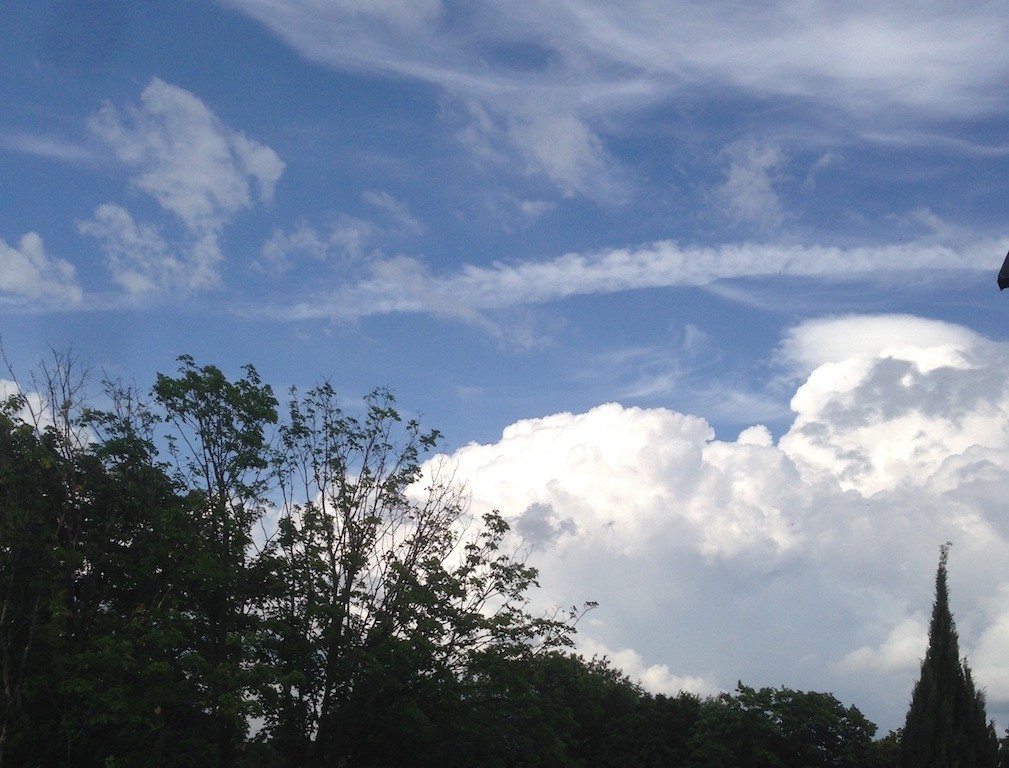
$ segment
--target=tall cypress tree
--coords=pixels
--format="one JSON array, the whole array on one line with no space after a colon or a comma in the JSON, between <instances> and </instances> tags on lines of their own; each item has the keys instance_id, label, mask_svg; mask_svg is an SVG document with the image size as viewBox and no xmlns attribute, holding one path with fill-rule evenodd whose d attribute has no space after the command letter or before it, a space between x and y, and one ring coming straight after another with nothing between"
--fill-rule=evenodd
<instances>
[{"instance_id":1,"label":"tall cypress tree","mask_svg":"<svg viewBox=\"0 0 1009 768\"><path fill-rule=\"evenodd\" d=\"M929 634L929 646L922 664L920 677L915 686L902 737L899 768L996 768L998 759L998 742L993 726L987 722L983 692L976 690L966 661L960 660L957 634L949 607L946 569L949 547L948 543L942 547L936 579L936 593Z\"/></svg>"}]
</instances>

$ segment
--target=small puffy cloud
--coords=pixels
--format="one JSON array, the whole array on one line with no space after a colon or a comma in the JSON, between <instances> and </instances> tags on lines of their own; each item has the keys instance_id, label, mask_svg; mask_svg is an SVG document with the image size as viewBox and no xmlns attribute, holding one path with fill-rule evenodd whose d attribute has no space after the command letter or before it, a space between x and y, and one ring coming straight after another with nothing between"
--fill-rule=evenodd
<instances>
[{"instance_id":1,"label":"small puffy cloud","mask_svg":"<svg viewBox=\"0 0 1009 768\"><path fill-rule=\"evenodd\" d=\"M741 431L736 442L741 445L752 445L766 447L771 447L773 444L773 438L768 428L763 425L754 425Z\"/></svg>"},{"instance_id":2,"label":"small puffy cloud","mask_svg":"<svg viewBox=\"0 0 1009 768\"><path fill-rule=\"evenodd\" d=\"M0 302L25 304L40 307L54 307L67 308L80 306L84 293L77 283L74 267L65 260L52 258L46 254L42 239L38 234L31 232L23 236L16 246L9 245L0 238Z\"/></svg>"},{"instance_id":3,"label":"small puffy cloud","mask_svg":"<svg viewBox=\"0 0 1009 768\"><path fill-rule=\"evenodd\" d=\"M526 175L548 179L565 197L582 196L602 202L620 201L626 194L616 165L605 149L604 143L569 99L554 98L544 103L525 97L501 99L489 103L486 98L469 98L464 111L464 127L458 131L458 137L482 162L519 169Z\"/></svg>"},{"instance_id":4,"label":"small puffy cloud","mask_svg":"<svg viewBox=\"0 0 1009 768\"><path fill-rule=\"evenodd\" d=\"M716 190L716 198L721 204L721 209L735 220L758 225L765 228L774 228L783 221L782 204L774 187L785 160L783 153L775 147L750 141L735 143L725 148L722 153L728 161L724 181Z\"/></svg>"},{"instance_id":5,"label":"small puffy cloud","mask_svg":"<svg viewBox=\"0 0 1009 768\"><path fill-rule=\"evenodd\" d=\"M204 103L190 92L155 78L142 92L140 107L128 107L124 113L108 103L90 121L90 129L107 143L121 162L137 171L132 183L152 196L166 209L178 216L189 230L199 232L214 231L236 213L251 206L255 197L268 202L285 166L273 150L224 125Z\"/></svg>"},{"instance_id":6,"label":"small puffy cloud","mask_svg":"<svg viewBox=\"0 0 1009 768\"><path fill-rule=\"evenodd\" d=\"M567 196L577 195L607 201L618 198L622 195L611 161L608 157L601 140L577 114L537 111L512 117L507 130L507 139L524 158L526 171L531 174L543 174Z\"/></svg>"},{"instance_id":7,"label":"small puffy cloud","mask_svg":"<svg viewBox=\"0 0 1009 768\"><path fill-rule=\"evenodd\" d=\"M939 545L951 540L951 598L963 649L994 707L1009 703L1006 595L1009 590L1009 527L1003 511L1009 471L1009 346L949 324L903 316L833 318L802 324L787 333L780 362L802 372L793 399L794 423L778 441L760 424L744 429L736 439L717 439L706 419L661 408L645 409L606 404L582 413L562 413L514 423L492 444L464 446L445 459L470 492L474 514L496 507L513 524L513 531L534 543L530 562L540 569L543 604L568 605L591 599L600 604L579 626L579 649L608 654L655 691L732 689L736 681L830 691L857 704L886 729L899 726L924 649Z\"/></svg>"},{"instance_id":8,"label":"small puffy cloud","mask_svg":"<svg viewBox=\"0 0 1009 768\"><path fill-rule=\"evenodd\" d=\"M282 272L290 268L296 260L304 258L319 262L340 261L359 258L364 252L366 245L374 239L377 229L372 222L341 214L323 231L304 221L300 222L290 231L276 229L262 247L259 266L273 271Z\"/></svg>"},{"instance_id":9,"label":"small puffy cloud","mask_svg":"<svg viewBox=\"0 0 1009 768\"><path fill-rule=\"evenodd\" d=\"M550 212L556 207L554 203L540 200L523 200L518 203L518 209L521 215L528 223L536 220Z\"/></svg>"},{"instance_id":10,"label":"small puffy cloud","mask_svg":"<svg viewBox=\"0 0 1009 768\"><path fill-rule=\"evenodd\" d=\"M367 190L361 196L363 202L375 209L378 215L373 220L342 214L335 215L326 226L320 229L306 221L301 221L290 231L276 229L261 249L260 267L280 272L289 269L297 259L306 258L320 262L333 262L344 264L349 261L357 261L376 248L378 243L387 238L418 235L424 231L424 224L414 216L406 203L383 191Z\"/></svg>"},{"instance_id":11,"label":"small puffy cloud","mask_svg":"<svg viewBox=\"0 0 1009 768\"><path fill-rule=\"evenodd\" d=\"M878 647L864 646L851 652L838 663L839 670L843 672L882 672L886 673L899 672L907 674L917 671L926 651L928 639L928 624L924 614L918 614L913 617L907 618L894 625L886 637Z\"/></svg>"},{"instance_id":12,"label":"small puffy cloud","mask_svg":"<svg viewBox=\"0 0 1009 768\"><path fill-rule=\"evenodd\" d=\"M155 78L143 91L140 105L120 110L108 103L89 121L90 130L108 145L117 159L133 171L132 184L147 193L182 223L186 236L182 244L171 249L152 225L135 223L126 209L110 203L98 207L92 220L79 224L80 231L96 236L106 249L114 278L132 294L167 288L198 289L217 286L223 256L218 241L221 230L235 215L259 202L268 204L285 166L273 150L226 126L199 98L187 91Z\"/></svg>"},{"instance_id":13,"label":"small puffy cloud","mask_svg":"<svg viewBox=\"0 0 1009 768\"><path fill-rule=\"evenodd\" d=\"M166 290L190 284L190 275L185 264L175 255L157 228L149 224L137 224L127 210L112 204L103 204L96 209L91 219L79 221L77 225L80 232L97 238L103 245L109 259L109 267L113 277L129 294L134 295ZM208 269L211 271L218 258L213 258L204 270L204 280Z\"/></svg>"}]
</instances>

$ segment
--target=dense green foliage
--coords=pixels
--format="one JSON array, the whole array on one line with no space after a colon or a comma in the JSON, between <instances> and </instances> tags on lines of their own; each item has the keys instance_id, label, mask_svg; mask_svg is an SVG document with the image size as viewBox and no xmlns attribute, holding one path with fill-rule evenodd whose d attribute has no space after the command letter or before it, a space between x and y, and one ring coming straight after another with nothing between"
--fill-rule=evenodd
<instances>
[{"instance_id":1,"label":"dense green foliage","mask_svg":"<svg viewBox=\"0 0 1009 768\"><path fill-rule=\"evenodd\" d=\"M713 768L895 766L897 738L874 741L875 726L828 694L739 686L736 692L708 699L650 694L601 659L586 660L565 650L578 611L545 617L530 612L528 594L538 574L506 547L508 526L497 513L472 521L459 488L440 477L421 477L420 464L439 436L401 418L388 391L372 392L357 416L342 411L329 384L292 396L284 409L250 365L237 382L184 356L177 376L159 376L149 400L126 388L108 384L105 411L83 409L73 366L64 358L41 379L42 401L13 397L0 410L0 766L320 766L659 767Z\"/></svg>"},{"instance_id":2,"label":"dense green foliage","mask_svg":"<svg viewBox=\"0 0 1009 768\"><path fill-rule=\"evenodd\" d=\"M946 567L949 544L942 548L936 579L936 593L929 633L929 646L921 666L921 673L914 689L901 743L900 764L902 768L933 766L937 768L995 768L999 763L999 746L994 727L986 719L984 694L975 688L969 668L960 658L957 634L949 606Z\"/></svg>"}]
</instances>

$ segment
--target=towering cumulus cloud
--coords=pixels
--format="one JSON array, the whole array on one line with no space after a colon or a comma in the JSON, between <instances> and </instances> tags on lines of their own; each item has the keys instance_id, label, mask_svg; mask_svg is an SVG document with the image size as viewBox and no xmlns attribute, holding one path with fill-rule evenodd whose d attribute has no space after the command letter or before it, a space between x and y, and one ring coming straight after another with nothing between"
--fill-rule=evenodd
<instances>
[{"instance_id":1,"label":"towering cumulus cloud","mask_svg":"<svg viewBox=\"0 0 1009 768\"><path fill-rule=\"evenodd\" d=\"M718 439L705 419L668 410L603 405L581 414L562 413L509 425L495 445L467 445L448 458L472 492L474 512L497 506L531 548L531 559L543 572L544 601L567 605L589 598L601 604L580 630L582 646L592 653L607 649L655 688L732 688L736 681L858 693L857 704L888 728L899 725L925 643L932 573L940 544L952 540L951 587L963 644L996 715L1009 699L1009 642L1009 565L1008 524L1001 508L1009 477L1009 348L951 324L903 316L837 318L807 322L789 331L779 351L798 384L791 402L795 422L776 442L765 426L753 425L732 440Z\"/></svg>"}]
</instances>

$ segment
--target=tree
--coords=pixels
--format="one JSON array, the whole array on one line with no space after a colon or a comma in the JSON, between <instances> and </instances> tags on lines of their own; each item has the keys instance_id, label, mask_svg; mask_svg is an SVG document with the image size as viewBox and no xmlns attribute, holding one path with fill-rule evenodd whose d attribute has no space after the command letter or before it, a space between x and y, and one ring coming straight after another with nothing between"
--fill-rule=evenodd
<instances>
[{"instance_id":1,"label":"tree","mask_svg":"<svg viewBox=\"0 0 1009 768\"><path fill-rule=\"evenodd\" d=\"M686 765L687 744L700 704L698 698L686 693L673 698L649 694L603 657L588 659L560 649L519 658L506 658L486 653L476 664L462 703L441 735L444 748L436 761L400 763L405 765L444 766L478 765L490 768L525 768L529 766L549 766L553 768L660 768Z\"/></svg>"},{"instance_id":2,"label":"tree","mask_svg":"<svg viewBox=\"0 0 1009 768\"><path fill-rule=\"evenodd\" d=\"M33 701L30 690L36 681L32 671L48 662L44 654L50 620L54 614L72 615L72 611L59 610L73 600L80 556L78 550L85 519L83 483L78 480L78 456L83 443L74 417L86 376L70 354L54 354L54 359L29 379L37 391L32 399L20 391L0 402L0 680L0 766L4 765L9 744L25 736L18 724L27 721ZM0 348L10 378L18 381Z\"/></svg>"},{"instance_id":3,"label":"tree","mask_svg":"<svg viewBox=\"0 0 1009 768\"><path fill-rule=\"evenodd\" d=\"M63 516L63 488L56 460L31 425L18 421L14 415L23 407L23 398L12 398L0 412L0 579L3 583L0 604L0 676L2 683L0 702L0 765L8 764L11 745L28 738L24 728L32 705L30 694L42 634L51 612L52 594L61 580L57 535Z\"/></svg>"},{"instance_id":4,"label":"tree","mask_svg":"<svg viewBox=\"0 0 1009 768\"><path fill-rule=\"evenodd\" d=\"M48 369L32 397L17 396L0 408L0 669L4 683L1 701L0 765L109 765L192 766L205 764L207 724L196 684L179 664L187 647L179 642L191 595L181 586L193 563L192 509L155 458L149 430L153 418L132 393L109 386L112 412L87 411L78 397L79 377L70 357L61 357Z\"/></svg>"},{"instance_id":5,"label":"tree","mask_svg":"<svg viewBox=\"0 0 1009 768\"><path fill-rule=\"evenodd\" d=\"M67 357L48 370L34 393L0 405L0 765L113 766L441 766L468 762L475 739L523 735L498 728L492 718L512 718L528 697L508 698L510 676L531 661L527 679L568 679L548 651L568 645L576 613L535 614L526 593L537 583L500 514L470 515L464 493L450 476L422 473L421 455L434 448L438 435L400 417L391 394L381 389L366 398L362 416L340 410L328 383L292 398L288 415L278 427L277 401L250 365L237 381L183 356L177 377L159 376L149 403L134 390L107 384L108 411L87 410ZM600 669L598 685L578 685L615 713L633 711L638 691ZM514 754L507 744L486 744L480 747L499 756Z\"/></svg>"},{"instance_id":6,"label":"tree","mask_svg":"<svg viewBox=\"0 0 1009 768\"><path fill-rule=\"evenodd\" d=\"M958 637L950 610L947 583L947 562L950 544L942 546L936 578L935 598L929 633L929 644L913 694L901 741L900 768L996 768L998 757L998 741L993 727L986 719L984 693L975 688L966 660L961 660L958 647Z\"/></svg>"},{"instance_id":7,"label":"tree","mask_svg":"<svg viewBox=\"0 0 1009 768\"><path fill-rule=\"evenodd\" d=\"M450 724L465 707L477 661L488 653L509 658L524 657L533 645L548 648L568 642L566 622L529 614L525 592L535 584L536 572L503 548L509 527L497 513L470 520L462 491L450 478L421 477L420 455L434 447L439 435L399 416L392 393L379 389L367 396L363 417L350 416L338 406L333 388L326 382L303 395L293 392L285 422L280 427L275 466L283 498L276 534L267 551L271 573L263 613L265 621L260 650L273 682L261 691L266 726L262 733L289 765L435 765Z\"/></svg>"},{"instance_id":8,"label":"tree","mask_svg":"<svg viewBox=\"0 0 1009 768\"><path fill-rule=\"evenodd\" d=\"M691 741L692 753L691 765L704 768L864 768L874 764L875 747L872 740L877 728L855 707L844 707L832 694L768 688L754 689L739 683L735 695L723 694L702 704L700 715Z\"/></svg>"},{"instance_id":9,"label":"tree","mask_svg":"<svg viewBox=\"0 0 1009 768\"><path fill-rule=\"evenodd\" d=\"M244 366L245 377L230 382L216 366L197 367L191 355L181 355L179 375L174 378L159 373L153 392L157 404L163 409L162 419L173 430L167 435L178 485L189 490L194 507L194 522L200 534L196 551L200 558L190 590L195 602L190 608L198 635L187 656L191 674L203 683L217 741L216 758L222 768L235 764L239 746L245 739L249 717L256 714L253 670L248 655L249 645L259 627L258 600L262 590L256 566L254 531L266 512L269 484L268 426L277 422L277 401L270 386L262 383L253 365Z\"/></svg>"}]
</instances>

